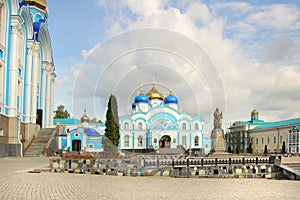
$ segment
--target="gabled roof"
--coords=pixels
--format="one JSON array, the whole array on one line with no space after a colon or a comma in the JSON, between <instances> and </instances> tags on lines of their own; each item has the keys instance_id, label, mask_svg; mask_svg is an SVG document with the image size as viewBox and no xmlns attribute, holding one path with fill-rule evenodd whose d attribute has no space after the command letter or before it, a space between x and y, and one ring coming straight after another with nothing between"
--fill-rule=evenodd
<instances>
[{"instance_id":1,"label":"gabled roof","mask_svg":"<svg viewBox=\"0 0 300 200\"><path fill-rule=\"evenodd\" d=\"M101 137L101 134L97 131L95 129L89 128L83 128L83 132L88 136L95 137ZM82 129L74 129L70 132L82 132Z\"/></svg>"},{"instance_id":2,"label":"gabled roof","mask_svg":"<svg viewBox=\"0 0 300 200\"><path fill-rule=\"evenodd\" d=\"M259 130L268 129L283 127L287 126L300 125L300 118L293 118L295 119L284 120L273 122L266 122L259 126L249 131L255 131Z\"/></svg>"},{"instance_id":3,"label":"gabled roof","mask_svg":"<svg viewBox=\"0 0 300 200\"><path fill-rule=\"evenodd\" d=\"M100 133L95 130L91 128L84 128L84 133L88 135L88 136L99 137L101 136Z\"/></svg>"}]
</instances>

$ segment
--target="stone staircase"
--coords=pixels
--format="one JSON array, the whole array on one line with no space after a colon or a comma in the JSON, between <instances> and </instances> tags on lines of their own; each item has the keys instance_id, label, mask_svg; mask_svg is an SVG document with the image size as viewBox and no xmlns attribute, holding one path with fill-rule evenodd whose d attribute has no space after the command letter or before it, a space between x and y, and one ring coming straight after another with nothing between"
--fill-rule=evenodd
<instances>
[{"instance_id":1,"label":"stone staircase","mask_svg":"<svg viewBox=\"0 0 300 200\"><path fill-rule=\"evenodd\" d=\"M54 130L54 128L43 128L45 129L41 129L37 136L32 143L28 149L25 153L25 157L30 157L43 156L44 149L47 143L48 142L51 135Z\"/></svg>"},{"instance_id":2,"label":"stone staircase","mask_svg":"<svg viewBox=\"0 0 300 200\"><path fill-rule=\"evenodd\" d=\"M299 172L300 174L300 163L285 163L285 165Z\"/></svg>"}]
</instances>

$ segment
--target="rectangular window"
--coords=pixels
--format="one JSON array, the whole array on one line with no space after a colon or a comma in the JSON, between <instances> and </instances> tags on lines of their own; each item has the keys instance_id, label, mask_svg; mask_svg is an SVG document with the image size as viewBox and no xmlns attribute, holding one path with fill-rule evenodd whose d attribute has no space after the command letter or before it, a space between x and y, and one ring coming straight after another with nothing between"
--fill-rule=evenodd
<instances>
[{"instance_id":1,"label":"rectangular window","mask_svg":"<svg viewBox=\"0 0 300 200\"><path fill-rule=\"evenodd\" d=\"M18 69L18 75L21 76L22 76L22 71L19 67Z\"/></svg>"},{"instance_id":2,"label":"rectangular window","mask_svg":"<svg viewBox=\"0 0 300 200\"><path fill-rule=\"evenodd\" d=\"M273 143L276 144L276 136L274 136L273 139Z\"/></svg>"},{"instance_id":3,"label":"rectangular window","mask_svg":"<svg viewBox=\"0 0 300 200\"><path fill-rule=\"evenodd\" d=\"M0 129L0 136L4 136L4 134L3 129Z\"/></svg>"},{"instance_id":4,"label":"rectangular window","mask_svg":"<svg viewBox=\"0 0 300 200\"><path fill-rule=\"evenodd\" d=\"M88 147L90 149L94 149L94 144L89 144Z\"/></svg>"}]
</instances>

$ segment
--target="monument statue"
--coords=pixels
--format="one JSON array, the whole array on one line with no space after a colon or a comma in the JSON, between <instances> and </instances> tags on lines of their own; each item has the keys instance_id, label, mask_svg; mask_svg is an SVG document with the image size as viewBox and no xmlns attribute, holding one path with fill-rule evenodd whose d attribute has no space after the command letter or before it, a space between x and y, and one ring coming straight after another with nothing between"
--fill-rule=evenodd
<instances>
[{"instance_id":1,"label":"monument statue","mask_svg":"<svg viewBox=\"0 0 300 200\"><path fill-rule=\"evenodd\" d=\"M224 131L222 128L222 121L223 115L222 117L222 112L219 111L219 107L218 109L217 107L214 113L214 127L211 133L211 153L221 153L225 152L225 144Z\"/></svg>"},{"instance_id":2,"label":"monument statue","mask_svg":"<svg viewBox=\"0 0 300 200\"><path fill-rule=\"evenodd\" d=\"M221 113L217 107L214 113L214 127L220 127L221 129L222 122L222 117L223 119L222 115L222 111Z\"/></svg>"}]
</instances>

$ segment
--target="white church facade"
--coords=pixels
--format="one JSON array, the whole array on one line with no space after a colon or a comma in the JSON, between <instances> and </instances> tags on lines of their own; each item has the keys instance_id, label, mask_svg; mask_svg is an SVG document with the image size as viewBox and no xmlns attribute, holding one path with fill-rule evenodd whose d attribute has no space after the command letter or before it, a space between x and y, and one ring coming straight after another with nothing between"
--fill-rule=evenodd
<instances>
[{"instance_id":1,"label":"white church facade","mask_svg":"<svg viewBox=\"0 0 300 200\"><path fill-rule=\"evenodd\" d=\"M191 151L192 150L200 154L209 153L210 147L210 140L204 137L204 120L199 116L190 114L184 111L179 111L178 104L178 98L172 94L172 90L166 97L157 90L154 82L151 90L146 94L141 90L138 96L136 96L132 105L132 113L120 117L120 127L119 134L120 132L119 149L126 151L147 152L154 150L160 152L167 152L172 153L174 149L183 149Z\"/></svg>"},{"instance_id":2,"label":"white church facade","mask_svg":"<svg viewBox=\"0 0 300 200\"><path fill-rule=\"evenodd\" d=\"M40 128L48 128L53 127L54 84L55 77L51 43L47 22L48 18L48 10L46 0L0 0L0 144L1 152L8 152L3 156L12 156L20 154L19 147L24 143L29 140L32 134L36 134Z\"/></svg>"}]
</instances>

